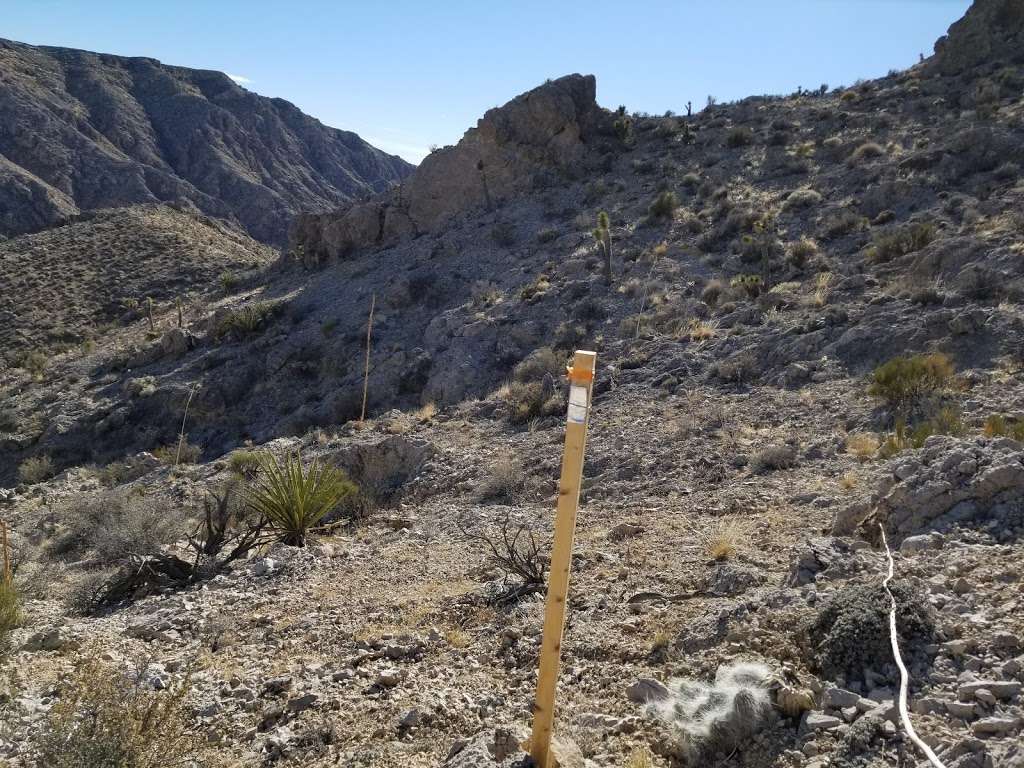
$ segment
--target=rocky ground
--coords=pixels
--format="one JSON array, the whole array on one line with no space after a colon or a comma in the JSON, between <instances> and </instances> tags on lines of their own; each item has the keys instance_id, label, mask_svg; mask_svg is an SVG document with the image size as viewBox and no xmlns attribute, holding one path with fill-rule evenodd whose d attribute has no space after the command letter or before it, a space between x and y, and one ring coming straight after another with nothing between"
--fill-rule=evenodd
<instances>
[{"instance_id":1,"label":"rocky ground","mask_svg":"<svg viewBox=\"0 0 1024 768\"><path fill-rule=\"evenodd\" d=\"M592 102L593 80L576 76L552 82L487 115L459 146L442 150L401 191L298 223L286 257L227 291L209 291L181 329L165 306L151 335L146 318L126 318L91 349L54 355L41 372L6 368L1 512L12 527L26 622L11 632L0 756L28 766L67 689L57 683L86 657L121 669L148 658L147 689L172 690L187 677L187 728L203 742L203 762L243 765L511 766L530 718L543 607L541 592L507 596L508 579L479 538L523 525L547 551L563 437L562 363L576 347L597 349L598 362L556 722L564 765L883 766L921 763L895 714L899 680L889 645L883 530L895 554L894 592L915 728L949 766L1022 766L1024 722L1024 444L1024 217L1024 74L997 3L980 2L922 66L857 86L716 105L688 118L607 113ZM96 612L83 600L124 563L108 540L82 532L82 518L122 531L134 517L100 512L137 504L151 552L180 551L205 498L239 473L232 451L244 445L338 464L359 484L370 512L299 549L271 543L197 586L146 593ZM929 353L949 362L951 375L905 410L871 387L877 367L894 358ZM369 421L358 427L367 313L374 302ZM608 212L613 277L607 286L594 226ZM999 23L982 62L966 44ZM184 420L188 459L172 468L175 443Z\"/></svg>"}]
</instances>

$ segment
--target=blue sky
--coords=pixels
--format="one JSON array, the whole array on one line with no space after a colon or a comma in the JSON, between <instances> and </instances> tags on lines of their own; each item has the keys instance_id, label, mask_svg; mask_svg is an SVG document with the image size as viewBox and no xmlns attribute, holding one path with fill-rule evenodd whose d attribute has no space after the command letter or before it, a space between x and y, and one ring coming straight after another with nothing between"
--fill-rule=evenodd
<instances>
[{"instance_id":1,"label":"blue sky","mask_svg":"<svg viewBox=\"0 0 1024 768\"><path fill-rule=\"evenodd\" d=\"M628 2L557 0L393 2L213 0L0 0L0 36L29 43L68 46L124 55L145 55L170 64L222 70L243 79L244 86L261 94L285 98L329 125L354 131L381 148L417 162L431 145L454 144L484 111L550 78L575 71L596 74L600 103L654 113L685 110L687 99L702 107L710 93L722 102L750 95L847 84L914 64L967 8L970 0L659 0Z\"/></svg>"}]
</instances>

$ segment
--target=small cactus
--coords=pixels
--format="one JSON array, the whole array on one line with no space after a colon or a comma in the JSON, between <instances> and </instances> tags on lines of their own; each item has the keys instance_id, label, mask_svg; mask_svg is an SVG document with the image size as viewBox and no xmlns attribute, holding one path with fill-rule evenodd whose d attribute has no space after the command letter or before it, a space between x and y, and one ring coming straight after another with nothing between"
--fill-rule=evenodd
<instances>
[{"instance_id":1,"label":"small cactus","mask_svg":"<svg viewBox=\"0 0 1024 768\"><path fill-rule=\"evenodd\" d=\"M768 685L772 676L771 671L760 663L740 662L719 668L712 685L692 679L681 679L670 682L670 696L652 705L654 713L675 730L682 751L690 761L697 761L701 756L719 752L730 752L759 730L772 712L772 703Z\"/></svg>"}]
</instances>

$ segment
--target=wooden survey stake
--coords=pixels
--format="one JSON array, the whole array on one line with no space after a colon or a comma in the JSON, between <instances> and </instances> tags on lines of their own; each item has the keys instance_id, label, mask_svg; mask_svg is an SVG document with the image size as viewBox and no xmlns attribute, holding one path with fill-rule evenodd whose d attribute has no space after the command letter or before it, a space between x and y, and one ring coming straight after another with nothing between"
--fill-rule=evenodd
<instances>
[{"instance_id":1,"label":"wooden survey stake","mask_svg":"<svg viewBox=\"0 0 1024 768\"><path fill-rule=\"evenodd\" d=\"M535 706L531 745L531 755L538 768L554 768L550 754L555 702L575 528L580 492L587 429L596 363L596 352L577 350L568 372L570 390L563 460L558 493L554 540L552 549Z\"/></svg>"}]
</instances>

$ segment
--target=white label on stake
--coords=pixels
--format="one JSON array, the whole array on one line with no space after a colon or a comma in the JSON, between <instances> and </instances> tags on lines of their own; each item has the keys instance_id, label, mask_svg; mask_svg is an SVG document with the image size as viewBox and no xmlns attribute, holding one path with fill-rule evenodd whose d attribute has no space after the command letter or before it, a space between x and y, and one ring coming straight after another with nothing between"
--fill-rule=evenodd
<instances>
[{"instance_id":1,"label":"white label on stake","mask_svg":"<svg viewBox=\"0 0 1024 768\"><path fill-rule=\"evenodd\" d=\"M578 385L571 385L569 394L568 421L572 423L586 423L588 404L587 387Z\"/></svg>"}]
</instances>

